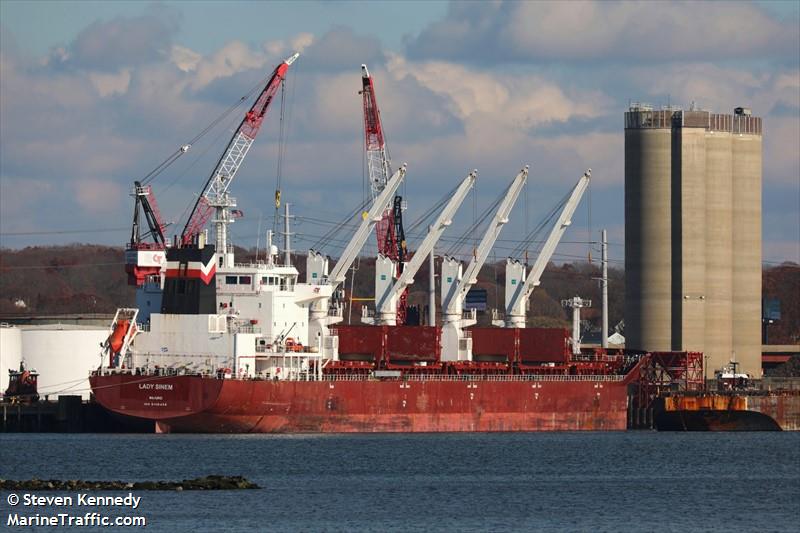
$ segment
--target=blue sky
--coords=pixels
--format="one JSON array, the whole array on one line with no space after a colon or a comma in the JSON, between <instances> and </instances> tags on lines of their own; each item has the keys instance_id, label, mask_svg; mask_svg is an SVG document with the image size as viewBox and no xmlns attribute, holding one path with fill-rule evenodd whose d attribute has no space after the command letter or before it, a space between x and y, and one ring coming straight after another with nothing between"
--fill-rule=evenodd
<instances>
[{"instance_id":1,"label":"blue sky","mask_svg":"<svg viewBox=\"0 0 800 533\"><path fill-rule=\"evenodd\" d=\"M430 2L15 2L4 0L0 6L0 245L12 247L67 241L121 244L127 240L132 204L126 190L258 82L281 59L297 48L302 54L287 80L285 121L290 134L282 178L283 195L300 216L298 246L308 246L329 229L323 221L337 221L363 199L359 64L368 63L375 79L393 162L408 161L408 221L429 207L472 168L479 169L477 195L464 204L451 237L496 197L524 164L531 164L530 184L503 239L520 239L589 167L593 169L593 183L566 241L585 241L608 227L617 261L623 258L623 114L630 100L688 106L692 101L719 113L746 104L764 119L764 260L800 260L800 2L611 3L607 2L464 3ZM232 187L246 216L233 227L238 244L253 246L258 230L272 225L279 115L275 106ZM176 222L208 176L230 133L221 127L155 181L154 189L166 219ZM567 244L558 249L562 260L586 256L587 245ZM333 241L326 252L339 253Z\"/></svg>"}]
</instances>

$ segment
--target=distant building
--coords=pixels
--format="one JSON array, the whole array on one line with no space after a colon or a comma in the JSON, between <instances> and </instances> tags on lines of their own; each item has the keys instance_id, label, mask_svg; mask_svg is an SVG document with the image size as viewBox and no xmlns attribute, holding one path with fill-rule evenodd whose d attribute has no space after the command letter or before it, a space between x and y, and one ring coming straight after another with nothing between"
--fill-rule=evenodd
<instances>
[{"instance_id":1,"label":"distant building","mask_svg":"<svg viewBox=\"0 0 800 533\"><path fill-rule=\"evenodd\" d=\"M704 351L711 369L720 368L733 357L742 364L742 370L756 376L761 374L761 221L762 121L746 108L736 108L733 114L718 114L692 108L685 110L674 108L656 110L648 106L633 104L625 115L625 213L626 275L625 328L626 346L631 349Z\"/></svg>"}]
</instances>

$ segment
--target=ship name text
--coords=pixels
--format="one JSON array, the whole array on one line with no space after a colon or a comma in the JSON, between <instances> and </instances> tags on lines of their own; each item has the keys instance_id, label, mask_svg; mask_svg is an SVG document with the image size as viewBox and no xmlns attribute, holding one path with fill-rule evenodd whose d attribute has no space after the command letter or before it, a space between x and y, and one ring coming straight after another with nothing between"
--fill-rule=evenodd
<instances>
[{"instance_id":1,"label":"ship name text","mask_svg":"<svg viewBox=\"0 0 800 533\"><path fill-rule=\"evenodd\" d=\"M173 390L173 384L160 384L146 383L142 383L138 385L140 390Z\"/></svg>"}]
</instances>

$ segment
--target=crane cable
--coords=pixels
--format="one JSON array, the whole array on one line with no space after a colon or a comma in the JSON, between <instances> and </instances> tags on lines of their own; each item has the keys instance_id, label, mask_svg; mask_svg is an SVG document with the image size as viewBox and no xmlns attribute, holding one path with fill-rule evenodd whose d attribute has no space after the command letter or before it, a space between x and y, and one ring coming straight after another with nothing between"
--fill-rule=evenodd
<instances>
[{"instance_id":1,"label":"crane cable","mask_svg":"<svg viewBox=\"0 0 800 533\"><path fill-rule=\"evenodd\" d=\"M407 230L407 233L413 233L430 219L431 219L436 212L440 211L449 200L453 197L460 186L460 184L458 184L449 191L436 203L415 220Z\"/></svg>"},{"instance_id":2,"label":"crane cable","mask_svg":"<svg viewBox=\"0 0 800 533\"><path fill-rule=\"evenodd\" d=\"M474 234L480 226L482 226L489 216L492 213L496 210L500 203L507 194L508 188L500 194L480 215L476 217L472 225L467 228L453 243L447 251L446 255L453 256L461 249Z\"/></svg>"},{"instance_id":3,"label":"crane cable","mask_svg":"<svg viewBox=\"0 0 800 533\"><path fill-rule=\"evenodd\" d=\"M281 84L280 112L279 121L279 135L277 149L277 158L276 181L274 197L273 232L277 232L278 221L280 217L279 210L281 204L282 168L282 155L281 144L283 139L284 131L285 94L285 84Z\"/></svg>"},{"instance_id":4,"label":"crane cable","mask_svg":"<svg viewBox=\"0 0 800 533\"><path fill-rule=\"evenodd\" d=\"M567 203L572 192L570 191L562 198L524 238L517 247L515 247L510 256L516 258L527 248L529 244L536 240L539 235L551 224L561 210Z\"/></svg>"},{"instance_id":5,"label":"crane cable","mask_svg":"<svg viewBox=\"0 0 800 533\"><path fill-rule=\"evenodd\" d=\"M197 163L201 161L206 154L213 148L218 145L218 143L226 132L229 132L239 120L238 116L233 116L228 122L226 128L221 128L219 132L215 137L193 161L166 186L160 193L164 193L169 190L189 172ZM176 221L180 225L184 225L184 219L188 217L189 212L192 208L196 200L196 195L192 195L189 200L186 206Z\"/></svg>"},{"instance_id":6,"label":"crane cable","mask_svg":"<svg viewBox=\"0 0 800 533\"><path fill-rule=\"evenodd\" d=\"M268 78L263 78L260 81L235 103L230 106L217 117L194 137L185 144L180 147L152 170L143 177L140 181L143 186L150 183L177 160L181 156L187 152L196 143L253 95L256 90L263 85Z\"/></svg>"},{"instance_id":7,"label":"crane cable","mask_svg":"<svg viewBox=\"0 0 800 533\"><path fill-rule=\"evenodd\" d=\"M311 247L312 249L319 250L329 245L335 235L352 223L352 220L359 214L364 212L365 207L371 203L371 200L365 199L362 203L349 213L329 230L314 242Z\"/></svg>"},{"instance_id":8,"label":"crane cable","mask_svg":"<svg viewBox=\"0 0 800 533\"><path fill-rule=\"evenodd\" d=\"M297 67L291 70L281 84L280 114L279 121L279 134L277 146L277 154L276 185L274 198L275 206L275 214L273 218L273 231L275 231L278 218L278 210L281 204L282 181L284 161L288 147L288 141L291 128L292 116L296 86L295 84ZM288 105L288 114L286 109L287 105L286 88L289 76L292 76L291 89Z\"/></svg>"}]
</instances>

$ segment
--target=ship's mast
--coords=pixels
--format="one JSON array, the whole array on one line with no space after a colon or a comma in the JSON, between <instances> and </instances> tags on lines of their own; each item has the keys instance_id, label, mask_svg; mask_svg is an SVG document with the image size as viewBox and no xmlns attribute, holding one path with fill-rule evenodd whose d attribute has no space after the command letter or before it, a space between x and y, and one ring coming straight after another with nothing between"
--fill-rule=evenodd
<instances>
[{"instance_id":1,"label":"ship's mast","mask_svg":"<svg viewBox=\"0 0 800 533\"><path fill-rule=\"evenodd\" d=\"M604 349L608 348L608 249L607 232L604 228L601 233L601 247L602 277L601 281L602 287L602 316L601 345Z\"/></svg>"},{"instance_id":2,"label":"ship's mast","mask_svg":"<svg viewBox=\"0 0 800 533\"><path fill-rule=\"evenodd\" d=\"M284 238L284 266L291 266L291 236L294 234L290 231L291 225L291 219L295 217L291 215L290 216L289 203L284 203L284 230L283 234Z\"/></svg>"}]
</instances>

